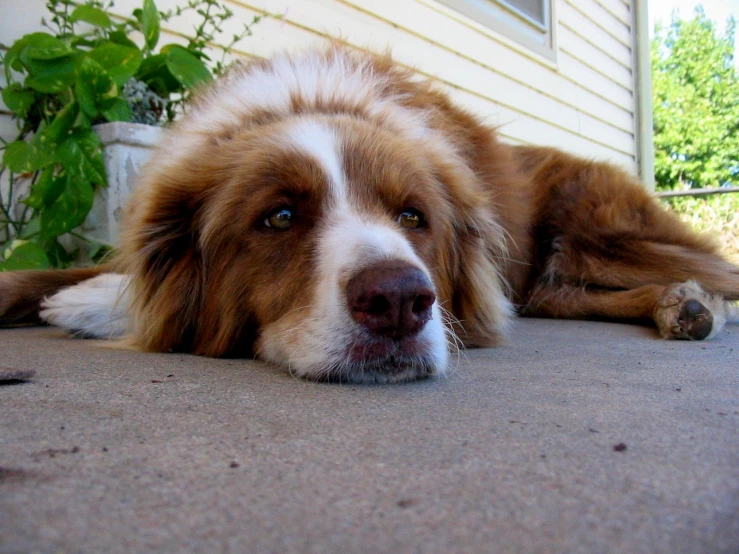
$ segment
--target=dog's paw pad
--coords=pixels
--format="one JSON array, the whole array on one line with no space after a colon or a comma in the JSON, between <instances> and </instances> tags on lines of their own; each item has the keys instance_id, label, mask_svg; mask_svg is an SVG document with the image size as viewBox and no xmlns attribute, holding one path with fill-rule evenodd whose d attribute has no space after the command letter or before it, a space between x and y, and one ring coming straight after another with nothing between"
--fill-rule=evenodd
<instances>
[{"instance_id":1,"label":"dog's paw pad","mask_svg":"<svg viewBox=\"0 0 739 554\"><path fill-rule=\"evenodd\" d=\"M683 340L705 340L716 334L723 325L724 319L721 308L721 304L705 292L696 283L688 282L683 284L667 287L657 303L654 315L654 319L663 338Z\"/></svg>"},{"instance_id":2,"label":"dog's paw pad","mask_svg":"<svg viewBox=\"0 0 739 554\"><path fill-rule=\"evenodd\" d=\"M678 323L679 331L675 338L681 338L693 340L702 340L707 338L711 333L713 326L713 316L710 310L698 301L694 299L689 299L682 303L678 317Z\"/></svg>"}]
</instances>

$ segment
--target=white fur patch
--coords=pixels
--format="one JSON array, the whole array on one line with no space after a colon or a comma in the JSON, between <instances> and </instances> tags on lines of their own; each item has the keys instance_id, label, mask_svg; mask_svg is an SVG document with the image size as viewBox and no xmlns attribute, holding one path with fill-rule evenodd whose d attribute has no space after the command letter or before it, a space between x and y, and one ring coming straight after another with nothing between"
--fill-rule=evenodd
<instances>
[{"instance_id":1,"label":"white fur patch","mask_svg":"<svg viewBox=\"0 0 739 554\"><path fill-rule=\"evenodd\" d=\"M343 196L344 182L344 176L340 161L340 155L336 138L332 130L317 122L309 119L303 119L292 125L286 137L290 144L299 151L309 155L318 161L329 180L330 187L337 196Z\"/></svg>"},{"instance_id":2,"label":"white fur patch","mask_svg":"<svg viewBox=\"0 0 739 554\"><path fill-rule=\"evenodd\" d=\"M47 323L58 326L72 333L94 338L116 338L124 335L128 327L128 309L131 303L128 294L129 277L120 274L106 273L67 288L44 300L41 306L40 316Z\"/></svg>"}]
</instances>

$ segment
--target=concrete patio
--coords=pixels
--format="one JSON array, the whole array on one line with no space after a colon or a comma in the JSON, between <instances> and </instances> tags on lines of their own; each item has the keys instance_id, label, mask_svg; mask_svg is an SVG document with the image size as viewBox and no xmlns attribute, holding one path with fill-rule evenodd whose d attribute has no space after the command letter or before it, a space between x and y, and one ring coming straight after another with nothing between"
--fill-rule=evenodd
<instances>
[{"instance_id":1,"label":"concrete patio","mask_svg":"<svg viewBox=\"0 0 739 554\"><path fill-rule=\"evenodd\" d=\"M450 378L397 386L326 385L300 381L258 362L147 354L103 348L97 343L63 338L49 328L0 330L1 366L15 370L37 370L30 381L0 386L0 552L512 552L739 553L739 327L733 326L708 343L664 342L650 329L615 324L533 320L516 323L510 347L465 352Z\"/></svg>"}]
</instances>

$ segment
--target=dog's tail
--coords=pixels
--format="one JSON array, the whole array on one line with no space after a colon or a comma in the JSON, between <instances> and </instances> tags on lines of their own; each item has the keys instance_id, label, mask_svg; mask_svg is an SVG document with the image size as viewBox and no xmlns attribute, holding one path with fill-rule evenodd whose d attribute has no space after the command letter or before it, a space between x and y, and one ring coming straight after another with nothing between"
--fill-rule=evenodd
<instances>
[{"instance_id":1,"label":"dog's tail","mask_svg":"<svg viewBox=\"0 0 739 554\"><path fill-rule=\"evenodd\" d=\"M99 338L106 339L119 338L126 334L129 325L130 296L128 290L130 279L126 275L115 273L104 273L91 279L86 280L76 285L63 289L41 302L40 316L43 321L62 328L75 335L87 338Z\"/></svg>"},{"instance_id":2,"label":"dog's tail","mask_svg":"<svg viewBox=\"0 0 739 554\"><path fill-rule=\"evenodd\" d=\"M739 267L723 258L717 254L692 251L690 249L665 245L661 248L662 252L668 251L675 256L675 260L667 260L678 266L688 270L692 276L691 278L697 280L709 292L723 296L727 301L739 301Z\"/></svg>"},{"instance_id":3,"label":"dog's tail","mask_svg":"<svg viewBox=\"0 0 739 554\"><path fill-rule=\"evenodd\" d=\"M107 264L90 268L59 270L17 271L0 273L0 326L38 324L43 322L39 315L41 303L45 298L54 294L64 288L72 286L112 270L111 266Z\"/></svg>"},{"instance_id":4,"label":"dog's tail","mask_svg":"<svg viewBox=\"0 0 739 554\"><path fill-rule=\"evenodd\" d=\"M632 288L647 284L669 284L695 280L709 293L722 296L727 301L739 301L739 267L723 258L717 253L681 245L643 241L625 248L621 254L629 263L620 265L618 275L624 281L616 285Z\"/></svg>"}]
</instances>

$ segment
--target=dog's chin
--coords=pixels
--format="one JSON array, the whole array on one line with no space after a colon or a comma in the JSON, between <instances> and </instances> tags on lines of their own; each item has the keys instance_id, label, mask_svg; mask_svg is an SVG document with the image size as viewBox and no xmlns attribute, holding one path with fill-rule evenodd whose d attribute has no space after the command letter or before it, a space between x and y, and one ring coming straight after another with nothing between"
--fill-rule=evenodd
<instances>
[{"instance_id":1,"label":"dog's chin","mask_svg":"<svg viewBox=\"0 0 739 554\"><path fill-rule=\"evenodd\" d=\"M447 358L439 359L432 354L432 350L425 342L413 339L398 341L380 339L355 342L349 347L348 351L337 357L336 361L305 368L299 372L301 376L310 380L332 383L379 384L394 384L432 378L444 374Z\"/></svg>"},{"instance_id":2,"label":"dog's chin","mask_svg":"<svg viewBox=\"0 0 739 554\"><path fill-rule=\"evenodd\" d=\"M367 360L360 362L343 361L339 364L313 367L301 372L301 376L307 379L320 382L334 383L371 384L396 384L431 378L440 374L433 360L415 357L390 356L386 358Z\"/></svg>"}]
</instances>

